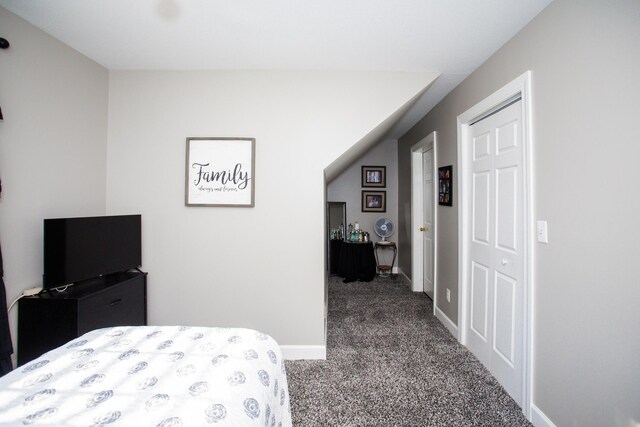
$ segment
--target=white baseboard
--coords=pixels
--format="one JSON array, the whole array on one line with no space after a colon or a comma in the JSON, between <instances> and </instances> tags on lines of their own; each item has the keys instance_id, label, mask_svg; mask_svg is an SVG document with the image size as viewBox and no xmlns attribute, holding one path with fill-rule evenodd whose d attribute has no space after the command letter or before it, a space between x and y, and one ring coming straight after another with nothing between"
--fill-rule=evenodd
<instances>
[{"instance_id":1,"label":"white baseboard","mask_svg":"<svg viewBox=\"0 0 640 427\"><path fill-rule=\"evenodd\" d=\"M450 332L457 340L459 336L458 333L458 328L456 324L441 310L435 305L435 315L441 322Z\"/></svg>"},{"instance_id":2,"label":"white baseboard","mask_svg":"<svg viewBox=\"0 0 640 427\"><path fill-rule=\"evenodd\" d=\"M399 269L397 274L402 276L408 281L411 286L413 282L412 281L404 272L402 269Z\"/></svg>"},{"instance_id":3,"label":"white baseboard","mask_svg":"<svg viewBox=\"0 0 640 427\"><path fill-rule=\"evenodd\" d=\"M534 404L532 402L531 407L531 423L536 427L556 427L554 423Z\"/></svg>"},{"instance_id":4,"label":"white baseboard","mask_svg":"<svg viewBox=\"0 0 640 427\"><path fill-rule=\"evenodd\" d=\"M326 360L326 345L281 345L280 348L284 358L287 360Z\"/></svg>"},{"instance_id":5,"label":"white baseboard","mask_svg":"<svg viewBox=\"0 0 640 427\"><path fill-rule=\"evenodd\" d=\"M398 270L398 274L399 276L403 276L409 283L409 287L411 288L411 292L422 292L422 289L414 289L413 286L413 280L409 279L409 276L406 275L404 271L403 272L401 268L399 269Z\"/></svg>"}]
</instances>

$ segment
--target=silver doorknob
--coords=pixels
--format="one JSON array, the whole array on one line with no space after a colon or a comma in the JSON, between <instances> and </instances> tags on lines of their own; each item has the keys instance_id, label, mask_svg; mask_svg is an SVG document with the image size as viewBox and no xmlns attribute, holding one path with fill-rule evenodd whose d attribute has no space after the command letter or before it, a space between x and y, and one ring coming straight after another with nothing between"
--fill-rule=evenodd
<instances>
[{"instance_id":1,"label":"silver doorknob","mask_svg":"<svg viewBox=\"0 0 640 427\"><path fill-rule=\"evenodd\" d=\"M501 262L503 266L507 265L508 262L507 259L502 259L502 262Z\"/></svg>"}]
</instances>

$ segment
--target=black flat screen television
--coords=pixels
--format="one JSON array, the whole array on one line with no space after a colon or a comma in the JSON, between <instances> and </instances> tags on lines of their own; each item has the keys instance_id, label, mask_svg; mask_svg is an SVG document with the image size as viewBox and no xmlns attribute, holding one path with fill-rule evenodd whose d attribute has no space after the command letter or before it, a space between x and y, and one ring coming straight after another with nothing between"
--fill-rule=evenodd
<instances>
[{"instance_id":1,"label":"black flat screen television","mask_svg":"<svg viewBox=\"0 0 640 427\"><path fill-rule=\"evenodd\" d=\"M137 268L141 265L141 215L125 215L121 216L109 216L45 219L43 228L44 236L44 262L43 289L50 289L94 278Z\"/></svg>"}]
</instances>

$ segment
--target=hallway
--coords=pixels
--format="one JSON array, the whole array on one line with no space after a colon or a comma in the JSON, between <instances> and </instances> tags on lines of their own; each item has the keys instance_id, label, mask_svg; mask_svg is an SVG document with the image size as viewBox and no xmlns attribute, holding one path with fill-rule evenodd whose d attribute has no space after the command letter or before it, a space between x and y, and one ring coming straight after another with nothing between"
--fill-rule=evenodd
<instances>
[{"instance_id":1,"label":"hallway","mask_svg":"<svg viewBox=\"0 0 640 427\"><path fill-rule=\"evenodd\" d=\"M520 409L475 357L457 341L433 315L432 301L423 294L411 292L408 283L402 279L378 278L368 283L358 282L343 284L340 278L332 277L329 283L329 303L327 361L286 361L288 375L294 426L530 426Z\"/></svg>"}]
</instances>

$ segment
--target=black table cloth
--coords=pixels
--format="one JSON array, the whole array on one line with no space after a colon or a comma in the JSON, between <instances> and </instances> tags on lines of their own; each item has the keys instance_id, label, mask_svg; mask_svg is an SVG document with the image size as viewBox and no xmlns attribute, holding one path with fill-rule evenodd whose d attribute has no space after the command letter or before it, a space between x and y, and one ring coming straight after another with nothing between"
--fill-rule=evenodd
<instances>
[{"instance_id":1,"label":"black table cloth","mask_svg":"<svg viewBox=\"0 0 640 427\"><path fill-rule=\"evenodd\" d=\"M330 275L337 275L339 271L340 255L343 240L339 239L332 239L329 243L329 259Z\"/></svg>"},{"instance_id":2,"label":"black table cloth","mask_svg":"<svg viewBox=\"0 0 640 427\"><path fill-rule=\"evenodd\" d=\"M343 241L340 250L340 255L338 267L338 275L344 278L344 284L358 280L366 282L373 280L376 274L376 263L373 246L372 242L364 243L359 243Z\"/></svg>"}]
</instances>

